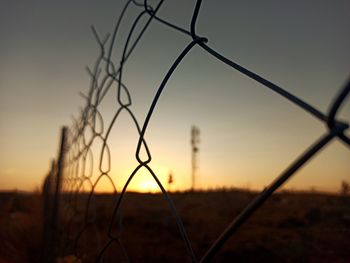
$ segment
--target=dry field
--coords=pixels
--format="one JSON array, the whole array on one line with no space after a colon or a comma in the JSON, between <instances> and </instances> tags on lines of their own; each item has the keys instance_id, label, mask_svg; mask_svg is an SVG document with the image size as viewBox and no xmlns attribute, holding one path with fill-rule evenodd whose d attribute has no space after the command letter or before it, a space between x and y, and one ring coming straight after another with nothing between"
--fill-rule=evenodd
<instances>
[{"instance_id":1,"label":"dry field","mask_svg":"<svg viewBox=\"0 0 350 263\"><path fill-rule=\"evenodd\" d=\"M311 193L278 193L273 196L225 245L215 257L213 262L350 262L350 197ZM130 262L190 262L174 219L163 197L158 194L147 194L127 193L122 205L122 220L119 228L122 242ZM246 191L212 191L214 192L176 193L170 194L183 221L197 258L201 257L229 222L257 195ZM42 200L40 195L30 194L1 193L0 198L0 262L40 262L42 235ZM75 253L85 262L94 262L93 258L101 251L101 247L108 241L107 234L112 209L116 198L109 195L96 195L91 207L92 223L86 225L79 238L76 238L83 225L82 215L75 214L70 226L63 224L65 232L60 234L62 243L57 245L57 249L68 255ZM113 244L104 254L104 262L128 262L117 244ZM76 208L83 211L87 200L86 196L80 195ZM68 210L61 207L63 221L70 217Z\"/></svg>"}]
</instances>

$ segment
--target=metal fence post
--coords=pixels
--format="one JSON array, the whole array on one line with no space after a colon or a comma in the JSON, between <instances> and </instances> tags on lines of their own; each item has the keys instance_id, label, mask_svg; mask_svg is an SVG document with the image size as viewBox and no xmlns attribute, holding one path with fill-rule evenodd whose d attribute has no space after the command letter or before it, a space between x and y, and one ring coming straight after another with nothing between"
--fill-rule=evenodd
<instances>
[{"instance_id":1,"label":"metal fence post","mask_svg":"<svg viewBox=\"0 0 350 263\"><path fill-rule=\"evenodd\" d=\"M55 262L56 254L55 249L57 238L58 227L59 219L59 206L61 190L61 184L62 176L64 168L64 164L66 144L67 134L67 127L63 127L61 131L60 145L57 162L53 161L50 173L48 175L45 180L43 189L44 199L44 207L43 216L44 220L43 235L43 262L47 263L51 263Z\"/></svg>"}]
</instances>

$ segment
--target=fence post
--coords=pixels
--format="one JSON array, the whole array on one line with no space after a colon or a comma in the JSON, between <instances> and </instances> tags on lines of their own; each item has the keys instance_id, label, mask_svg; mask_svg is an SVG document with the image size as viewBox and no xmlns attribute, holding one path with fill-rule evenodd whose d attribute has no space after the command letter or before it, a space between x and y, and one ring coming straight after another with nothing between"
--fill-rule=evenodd
<instances>
[{"instance_id":1,"label":"fence post","mask_svg":"<svg viewBox=\"0 0 350 263\"><path fill-rule=\"evenodd\" d=\"M60 146L58 155L57 162L53 161L53 164L50 172L46 178L44 184L44 212L43 216L44 220L43 237L43 261L46 263L54 263L57 255L55 250L57 239L58 228L59 218L59 206L61 190L62 177L64 166L65 155L67 134L67 127L62 127L61 131Z\"/></svg>"}]
</instances>

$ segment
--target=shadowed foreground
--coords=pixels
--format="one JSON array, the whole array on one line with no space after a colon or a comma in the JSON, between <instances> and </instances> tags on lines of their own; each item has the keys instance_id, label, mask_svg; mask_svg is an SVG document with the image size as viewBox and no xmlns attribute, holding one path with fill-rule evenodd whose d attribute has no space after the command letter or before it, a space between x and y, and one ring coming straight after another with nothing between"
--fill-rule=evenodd
<instances>
[{"instance_id":1,"label":"shadowed foreground","mask_svg":"<svg viewBox=\"0 0 350 263\"><path fill-rule=\"evenodd\" d=\"M224 246L214 258L215 262L350 262L350 198L323 194L299 193L280 193L274 195ZM104 262L186 262L190 261L175 222L162 196L157 194L146 194L128 193L122 204L122 221L116 224L123 245L127 255L123 254L120 246L114 242L104 253ZM175 193L171 195L182 219L197 258L201 257L233 218L255 197L254 193L239 191L219 191L215 192ZM2 193L0 197L0 262L40 262L42 230L42 200L40 195L28 194ZM62 206L61 225L60 243L56 248L67 256L75 254L84 262L93 262L96 257L108 240L107 234L116 198L110 195L96 195L90 205L90 224L84 224L84 216L80 214L69 215L69 211ZM76 202L78 210L83 211L88 197L80 194ZM79 231L83 230L78 238Z\"/></svg>"}]
</instances>

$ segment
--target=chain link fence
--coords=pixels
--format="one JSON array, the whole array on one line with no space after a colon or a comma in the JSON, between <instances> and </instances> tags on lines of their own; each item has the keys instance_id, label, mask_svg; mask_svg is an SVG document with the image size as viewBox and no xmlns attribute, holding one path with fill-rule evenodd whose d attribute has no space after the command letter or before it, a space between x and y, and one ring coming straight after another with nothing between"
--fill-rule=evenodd
<instances>
[{"instance_id":1,"label":"chain link fence","mask_svg":"<svg viewBox=\"0 0 350 263\"><path fill-rule=\"evenodd\" d=\"M93 68L86 68L91 78L91 84L87 94L81 94L87 101L79 117L75 119L72 126L63 130L60 154L47 178L45 207L47 216L45 220L45 261L52 262L62 260L80 262L108 262L108 251L112 246L123 263L131 261L122 241L123 226L122 203L129 185L140 169L146 169L153 177L168 205L169 211L174 217L190 262L209 262L225 243L252 215L265 201L306 163L310 161L313 157L335 139L339 139L349 148L350 139L345 132L349 127L348 123L337 120L337 113L350 93L350 82L340 89L328 112L322 112L307 102L254 72L236 63L210 46L207 37L196 34L196 25L200 12L202 1L196 0L189 28L183 28L168 21L157 14L164 1L160 1L154 6L145 1L141 2L128 0L123 8L113 32L104 37L100 36L93 26L92 31L100 51ZM204 49L214 60L218 60L277 94L326 125L326 131L302 153L267 187L231 222L223 232L201 257L196 257L182 220L171 197L151 167L152 155L148 147L145 134L160 97L176 69L181 66L182 60L195 48ZM162 79L144 120L137 119L131 108L132 100L129 90L123 81L124 69L130 56L138 45L148 29L154 23L160 23L169 28L176 34L181 34L188 38L188 42ZM117 191L115 180L110 173L112 158L109 144L112 128L116 126L121 113L127 114L139 136L135 153L137 164L120 192ZM110 206L108 224L102 235L98 219L100 215L98 207L104 197L96 194L96 188L102 180L107 180L113 190L113 202ZM112 120L107 124L99 108L114 84L117 88L117 102ZM138 13L125 39L117 39L118 33L129 9L136 9ZM117 47L117 43L124 43L120 60L115 62L112 58L113 53ZM94 160L98 162L99 175L95 178L93 174ZM94 152L96 144L102 145Z\"/></svg>"}]
</instances>

